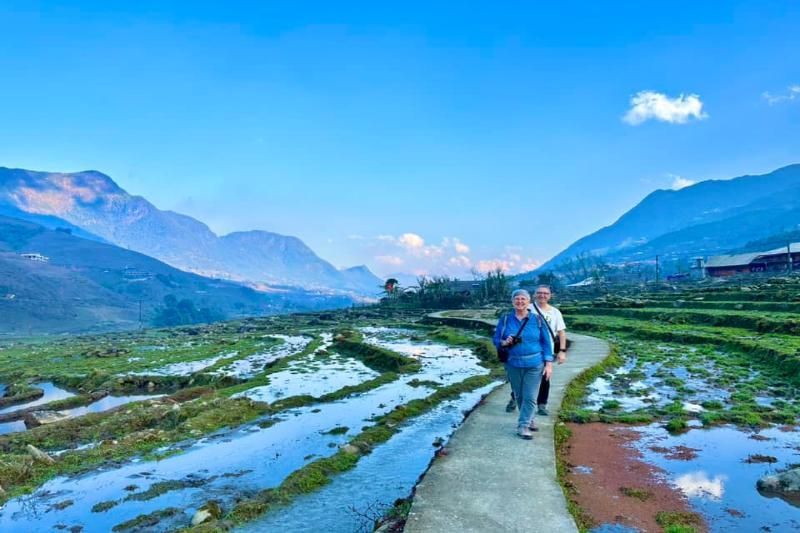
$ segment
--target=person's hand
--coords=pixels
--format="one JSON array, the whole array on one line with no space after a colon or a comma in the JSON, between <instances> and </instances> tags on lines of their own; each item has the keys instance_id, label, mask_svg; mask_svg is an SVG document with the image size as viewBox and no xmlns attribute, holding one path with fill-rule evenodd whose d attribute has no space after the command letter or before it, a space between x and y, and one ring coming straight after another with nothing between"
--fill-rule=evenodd
<instances>
[{"instance_id":1,"label":"person's hand","mask_svg":"<svg viewBox=\"0 0 800 533\"><path fill-rule=\"evenodd\" d=\"M566 352L562 351L559 351L557 355L557 361L559 365L563 364L566 360Z\"/></svg>"},{"instance_id":2,"label":"person's hand","mask_svg":"<svg viewBox=\"0 0 800 533\"><path fill-rule=\"evenodd\" d=\"M501 345L504 346L508 346L513 342L514 338L513 336L508 336L506 339L501 342Z\"/></svg>"},{"instance_id":3,"label":"person's hand","mask_svg":"<svg viewBox=\"0 0 800 533\"><path fill-rule=\"evenodd\" d=\"M544 371L543 373L544 379L549 380L551 376L553 371L553 367L552 362L547 362L545 365Z\"/></svg>"}]
</instances>

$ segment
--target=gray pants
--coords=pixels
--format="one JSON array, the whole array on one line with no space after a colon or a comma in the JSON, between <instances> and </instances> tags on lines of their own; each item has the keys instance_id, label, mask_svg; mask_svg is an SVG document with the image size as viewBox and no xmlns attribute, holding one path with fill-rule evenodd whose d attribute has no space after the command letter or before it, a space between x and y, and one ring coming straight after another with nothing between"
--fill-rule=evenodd
<instances>
[{"instance_id":1,"label":"gray pants","mask_svg":"<svg viewBox=\"0 0 800 533\"><path fill-rule=\"evenodd\" d=\"M543 373L543 367L541 366L530 368L518 368L512 367L507 364L505 366L508 379L515 397L516 403L519 410L518 426L528 426L532 423L535 411L536 401L536 397Z\"/></svg>"}]
</instances>

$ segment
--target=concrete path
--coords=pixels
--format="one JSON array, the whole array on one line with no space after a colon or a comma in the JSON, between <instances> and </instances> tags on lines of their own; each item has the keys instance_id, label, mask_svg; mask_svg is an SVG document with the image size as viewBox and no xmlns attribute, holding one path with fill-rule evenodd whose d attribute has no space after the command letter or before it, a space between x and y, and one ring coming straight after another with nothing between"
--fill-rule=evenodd
<instances>
[{"instance_id":1,"label":"concrete path","mask_svg":"<svg viewBox=\"0 0 800 533\"><path fill-rule=\"evenodd\" d=\"M492 392L455 433L447 446L450 454L436 460L417 487L405 528L407 533L478 532L578 532L577 527L567 509L566 501L556 476L553 426L566 384L583 370L597 363L607 356L610 347L603 341L592 337L570 333L569 338L573 343L566 363L556 366L552 379L548 417L535 417L540 428L531 442L515 436L517 413L505 413L505 407L511 391L507 384Z\"/></svg>"}]
</instances>

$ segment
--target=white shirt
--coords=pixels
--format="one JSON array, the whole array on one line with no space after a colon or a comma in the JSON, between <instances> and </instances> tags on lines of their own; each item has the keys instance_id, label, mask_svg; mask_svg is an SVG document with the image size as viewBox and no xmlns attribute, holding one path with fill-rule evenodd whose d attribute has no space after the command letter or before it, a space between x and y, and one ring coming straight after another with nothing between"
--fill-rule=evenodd
<instances>
[{"instance_id":1,"label":"white shirt","mask_svg":"<svg viewBox=\"0 0 800 533\"><path fill-rule=\"evenodd\" d=\"M558 338L558 332L567 330L561 313L558 309L551 305L549 307L546 311L540 307L539 308L541 312L557 340ZM554 346L552 336L548 333L548 337L550 340L554 353L557 353L559 347ZM535 315L536 311L532 303L528 310Z\"/></svg>"}]
</instances>

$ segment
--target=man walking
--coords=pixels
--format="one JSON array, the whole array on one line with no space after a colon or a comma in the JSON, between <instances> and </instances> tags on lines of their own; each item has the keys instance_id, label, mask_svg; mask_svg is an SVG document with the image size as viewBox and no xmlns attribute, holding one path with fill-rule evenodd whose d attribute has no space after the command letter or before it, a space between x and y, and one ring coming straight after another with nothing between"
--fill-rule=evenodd
<instances>
[{"instance_id":1,"label":"man walking","mask_svg":"<svg viewBox=\"0 0 800 533\"><path fill-rule=\"evenodd\" d=\"M553 335L547 334L559 365L566 361L566 327L561 312L553 306L548 305L553 293L548 285L539 285L535 293L535 303L531 305L530 310L533 314L538 308L551 330ZM543 379L540 384L537 400L537 414L544 416L549 416L547 406L550 388L550 379ZM515 410L516 404L512 391L512 396L506 408L507 413ZM555 343L552 336L555 335Z\"/></svg>"}]
</instances>

